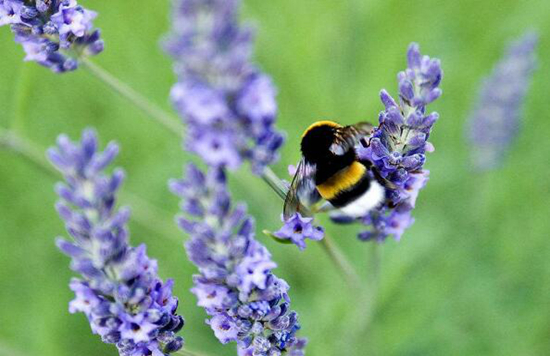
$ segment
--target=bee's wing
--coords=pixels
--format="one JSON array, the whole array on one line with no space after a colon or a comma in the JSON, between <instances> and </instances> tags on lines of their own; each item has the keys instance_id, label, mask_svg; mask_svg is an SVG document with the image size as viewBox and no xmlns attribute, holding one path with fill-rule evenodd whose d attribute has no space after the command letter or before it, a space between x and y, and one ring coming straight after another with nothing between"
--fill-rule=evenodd
<instances>
[{"instance_id":1,"label":"bee's wing","mask_svg":"<svg viewBox=\"0 0 550 356\"><path fill-rule=\"evenodd\" d=\"M307 163L306 164L303 158L299 163L289 189L286 196L283 209L283 215L285 220L291 217L294 213L299 212L304 216L304 205L302 204L304 200L308 200L308 204L319 200L320 198L315 187L314 178L315 168Z\"/></svg>"},{"instance_id":2,"label":"bee's wing","mask_svg":"<svg viewBox=\"0 0 550 356\"><path fill-rule=\"evenodd\" d=\"M345 126L340 129L343 131L347 134L354 137L358 142L362 137L367 136L371 134L374 128L372 124L367 122L360 122L353 125Z\"/></svg>"},{"instance_id":3,"label":"bee's wing","mask_svg":"<svg viewBox=\"0 0 550 356\"><path fill-rule=\"evenodd\" d=\"M330 148L331 152L337 155L341 155L345 154L348 150L354 147L359 143L362 138L367 136L371 134L373 129L373 125L367 122L360 122L353 125L345 126L341 127L336 130L335 141Z\"/></svg>"}]
</instances>

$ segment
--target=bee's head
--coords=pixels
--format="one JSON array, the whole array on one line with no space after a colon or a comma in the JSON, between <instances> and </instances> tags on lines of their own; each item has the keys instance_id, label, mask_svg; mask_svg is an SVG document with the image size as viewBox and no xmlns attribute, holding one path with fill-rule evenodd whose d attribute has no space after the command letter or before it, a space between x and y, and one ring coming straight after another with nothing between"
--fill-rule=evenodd
<instances>
[{"instance_id":1,"label":"bee's head","mask_svg":"<svg viewBox=\"0 0 550 356\"><path fill-rule=\"evenodd\" d=\"M331 121L321 121L311 125L304 133L302 137L301 146L302 155L303 155L306 161L313 163L318 163L325 159L330 153L330 148L335 139L335 129L341 126Z\"/></svg>"}]
</instances>

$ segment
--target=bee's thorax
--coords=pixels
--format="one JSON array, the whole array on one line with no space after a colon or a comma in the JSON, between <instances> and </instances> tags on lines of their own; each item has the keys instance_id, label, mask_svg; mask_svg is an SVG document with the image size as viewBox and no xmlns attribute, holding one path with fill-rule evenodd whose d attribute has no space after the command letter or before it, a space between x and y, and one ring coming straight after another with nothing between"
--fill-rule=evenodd
<instances>
[{"instance_id":1,"label":"bee's thorax","mask_svg":"<svg viewBox=\"0 0 550 356\"><path fill-rule=\"evenodd\" d=\"M321 184L338 172L352 164L356 159L356 155L353 149L346 152L342 155L335 155L330 149L336 139L336 134L335 130L340 126L332 122L327 122L323 121L311 125L305 132L302 137L301 148L302 154L306 162L316 166L315 184Z\"/></svg>"},{"instance_id":2,"label":"bee's thorax","mask_svg":"<svg viewBox=\"0 0 550 356\"><path fill-rule=\"evenodd\" d=\"M317 164L326 159L327 155L330 154L330 147L335 139L335 135L334 128L328 125L320 125L308 128L302 137L301 146L302 155L308 163Z\"/></svg>"},{"instance_id":3,"label":"bee's thorax","mask_svg":"<svg viewBox=\"0 0 550 356\"><path fill-rule=\"evenodd\" d=\"M344 170L350 167L356 160L356 154L354 150L350 150L342 156L335 155L329 152L323 159L316 163L316 167L315 182L317 185L325 182L335 175Z\"/></svg>"}]
</instances>

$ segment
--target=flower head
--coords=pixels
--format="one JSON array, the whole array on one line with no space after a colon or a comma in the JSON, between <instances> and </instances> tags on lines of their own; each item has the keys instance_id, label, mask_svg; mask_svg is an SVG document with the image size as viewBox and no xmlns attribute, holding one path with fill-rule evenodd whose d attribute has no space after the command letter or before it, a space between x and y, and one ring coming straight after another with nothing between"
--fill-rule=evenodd
<instances>
[{"instance_id":1,"label":"flower head","mask_svg":"<svg viewBox=\"0 0 550 356\"><path fill-rule=\"evenodd\" d=\"M300 327L297 321L297 314L290 310L290 300L287 293L289 288L286 282L276 277L272 271L276 266L267 249L254 238L254 223L252 218L246 214L246 208L242 205L232 206L230 196L227 190L224 171L218 168L211 168L206 176L197 167L189 165L185 179L172 181L170 185L173 192L183 199L181 206L183 214L178 220L179 227L191 236L185 245L190 260L198 267L200 274L194 277L194 286L191 291L197 296L199 306L203 306L210 317L208 322L220 343L237 342L240 355L253 355L260 356L281 355L286 352L290 355L300 356L304 355L305 340L297 338L295 334Z\"/></svg>"},{"instance_id":2,"label":"flower head","mask_svg":"<svg viewBox=\"0 0 550 356\"><path fill-rule=\"evenodd\" d=\"M472 162L475 169L480 170L487 170L496 168L501 164L510 146L517 135L521 124L521 110L529 85L532 75L536 67L536 60L535 51L538 40L537 35L533 33L528 33L521 38L511 43L502 59L495 67L492 74L483 81L477 102L469 120L468 133L471 148Z\"/></svg>"},{"instance_id":3,"label":"flower head","mask_svg":"<svg viewBox=\"0 0 550 356\"><path fill-rule=\"evenodd\" d=\"M249 27L240 25L238 21L239 0L177 0L174 7L172 31L164 42L164 49L175 58L175 70L178 76L178 81L171 90L171 98L175 107L182 117L188 130L186 142L187 149L199 155L210 166L234 169L249 160L255 173L262 174L264 167L278 160L278 150L282 145L284 140L282 134L276 131L273 126L277 115L276 90L271 79L252 64L253 31Z\"/></svg>"},{"instance_id":4,"label":"flower head","mask_svg":"<svg viewBox=\"0 0 550 356\"><path fill-rule=\"evenodd\" d=\"M169 280L165 283L157 276L157 262L147 257L145 244L135 247L129 245L127 224L130 214L127 208L115 209L116 194L125 176L121 170L116 170L110 175L103 172L118 154L118 146L111 142L103 152L98 151L97 137L94 131L88 130L83 133L81 143L73 143L64 135L59 136L56 148L51 148L48 152L50 160L65 177L65 183L60 183L55 187L60 199L56 206L73 241L58 239L57 244L61 251L72 258L71 268L82 275L81 279L74 278L69 285L76 298L68 304L70 313L83 312L89 320L93 333L99 334L104 342L116 344L121 356L166 355L181 348L184 340L175 334L183 327L184 319L175 313L179 302L172 294L173 281Z\"/></svg>"},{"instance_id":5,"label":"flower head","mask_svg":"<svg viewBox=\"0 0 550 356\"><path fill-rule=\"evenodd\" d=\"M274 236L283 240L289 240L296 245L302 250L306 248L305 238L318 241L324 238L324 229L319 226L313 226L313 217L302 217L301 213L296 213L286 221L282 218L284 225L279 231L273 233Z\"/></svg>"},{"instance_id":6,"label":"flower head","mask_svg":"<svg viewBox=\"0 0 550 356\"><path fill-rule=\"evenodd\" d=\"M359 234L359 239L381 241L391 234L397 240L414 221L410 214L415 205L419 190L425 186L429 172L423 168L426 158L424 153L433 151L433 146L427 141L433 126L439 116L436 112L426 114L426 106L438 98L443 93L439 87L443 74L439 60L421 55L418 44L414 43L409 46L407 54L408 68L398 74L399 100L395 100L387 91L382 90L380 96L385 109L379 116L379 125L368 140L368 144L357 149L360 158L372 162L377 172L387 183L387 199L390 203L372 210L361 220L369 229Z\"/></svg>"},{"instance_id":7,"label":"flower head","mask_svg":"<svg viewBox=\"0 0 550 356\"><path fill-rule=\"evenodd\" d=\"M57 1L45 0L33 0L29 1L17 0L0 0L0 26L9 24L15 36L15 41L21 44L26 54L25 61L35 61L44 66L48 67L55 72L64 72L76 69L78 65L77 57L81 55L94 55L100 53L103 49L103 42L100 38L99 31L93 29L93 21L97 15L95 12L88 10L77 4L76 0L61 0Z\"/></svg>"}]
</instances>

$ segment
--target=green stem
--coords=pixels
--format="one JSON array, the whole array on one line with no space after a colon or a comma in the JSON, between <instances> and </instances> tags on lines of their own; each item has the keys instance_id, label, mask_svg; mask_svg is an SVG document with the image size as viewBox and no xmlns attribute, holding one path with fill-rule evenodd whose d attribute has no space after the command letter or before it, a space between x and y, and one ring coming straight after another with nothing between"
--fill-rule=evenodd
<instances>
[{"instance_id":1,"label":"green stem","mask_svg":"<svg viewBox=\"0 0 550 356\"><path fill-rule=\"evenodd\" d=\"M350 288L355 289L359 289L361 284L360 279L356 271L342 252L335 244L331 237L325 233L324 238L320 242L323 249L340 272Z\"/></svg>"},{"instance_id":2,"label":"green stem","mask_svg":"<svg viewBox=\"0 0 550 356\"><path fill-rule=\"evenodd\" d=\"M181 125L170 115L138 93L126 84L119 80L87 58L81 59L92 74L105 83L112 89L124 97L158 122L177 135L181 135L185 132ZM346 276L346 280L355 288L359 286L359 279L357 274L337 246L327 239L323 243L324 249L339 270ZM280 197L284 200L288 189L277 175L269 168L269 167L264 170L262 178L276 193Z\"/></svg>"},{"instance_id":3,"label":"green stem","mask_svg":"<svg viewBox=\"0 0 550 356\"><path fill-rule=\"evenodd\" d=\"M376 297L377 297L380 280L381 265L381 247L378 242L371 242L372 247L369 255L367 271L369 275L366 292L364 298L364 304L365 306L363 314L361 318L363 325L360 329L364 329L368 333L374 315L376 303Z\"/></svg>"},{"instance_id":4,"label":"green stem","mask_svg":"<svg viewBox=\"0 0 550 356\"><path fill-rule=\"evenodd\" d=\"M195 352L197 351L192 351L185 349L180 349L180 350L174 353L174 354L178 355L187 356L207 356L206 354Z\"/></svg>"},{"instance_id":5,"label":"green stem","mask_svg":"<svg viewBox=\"0 0 550 356\"><path fill-rule=\"evenodd\" d=\"M154 228L157 233L158 229L159 221L161 226L169 226L174 228L163 230L160 234L166 238L172 240L177 243L181 242L180 235L175 229L172 219L166 218L172 214L164 211L148 202L136 195L128 192L121 192L121 200L128 202L129 205L133 207L133 213L132 220L141 226L150 229ZM46 161L43 153L45 150L38 147L28 140L10 130L0 128L0 148L5 148L14 152L20 155L36 166L45 173L53 177L57 177L58 173L56 169Z\"/></svg>"},{"instance_id":6,"label":"green stem","mask_svg":"<svg viewBox=\"0 0 550 356\"><path fill-rule=\"evenodd\" d=\"M352 322L355 325L352 329L356 331L351 335L351 339L348 339L347 344L356 345L360 343L367 346L369 350L364 350L365 354L376 355L376 343L371 339L372 335L372 323L377 305L377 299L380 281L382 246L377 242L371 242L369 248L370 254L368 257L367 269L368 276L366 288L363 292L358 306L359 316L354 313Z\"/></svg>"},{"instance_id":7,"label":"green stem","mask_svg":"<svg viewBox=\"0 0 550 356\"><path fill-rule=\"evenodd\" d=\"M0 147L8 149L21 155L34 164L39 168L45 172L49 174L54 173L54 168L49 166L46 162L43 155L39 150L35 147L28 141L19 136L11 130L0 129Z\"/></svg>"},{"instance_id":8,"label":"green stem","mask_svg":"<svg viewBox=\"0 0 550 356\"><path fill-rule=\"evenodd\" d=\"M285 200L288 189L284 184L280 178L268 167L266 167L261 177L275 192L281 199Z\"/></svg>"},{"instance_id":9,"label":"green stem","mask_svg":"<svg viewBox=\"0 0 550 356\"><path fill-rule=\"evenodd\" d=\"M154 119L168 130L179 136L183 135L183 130L178 119L169 114L125 83L121 81L99 66L97 65L88 58L82 56L81 60L89 70L93 74L120 95L128 100L147 115Z\"/></svg>"},{"instance_id":10,"label":"green stem","mask_svg":"<svg viewBox=\"0 0 550 356\"><path fill-rule=\"evenodd\" d=\"M10 125L10 129L16 132L23 132L24 126L23 120L25 116L27 105L26 105L32 86L33 85L29 85L32 78L31 67L26 63L22 63L19 75L19 79L15 87L14 92L13 106L12 119Z\"/></svg>"},{"instance_id":11,"label":"green stem","mask_svg":"<svg viewBox=\"0 0 550 356\"><path fill-rule=\"evenodd\" d=\"M7 345L1 340L0 341L0 355L5 356L27 356L26 354L18 350L16 350L11 347Z\"/></svg>"}]
</instances>

